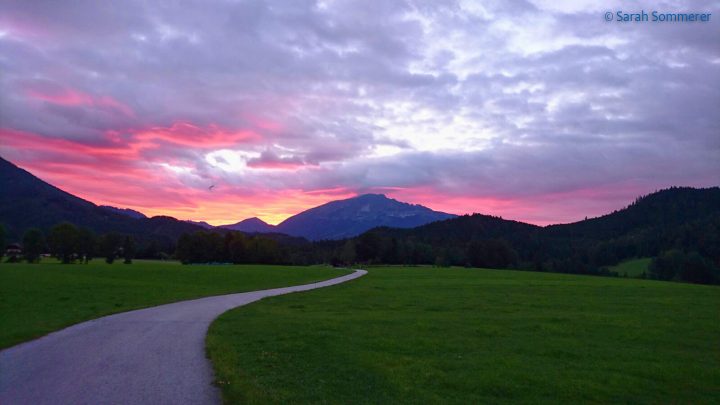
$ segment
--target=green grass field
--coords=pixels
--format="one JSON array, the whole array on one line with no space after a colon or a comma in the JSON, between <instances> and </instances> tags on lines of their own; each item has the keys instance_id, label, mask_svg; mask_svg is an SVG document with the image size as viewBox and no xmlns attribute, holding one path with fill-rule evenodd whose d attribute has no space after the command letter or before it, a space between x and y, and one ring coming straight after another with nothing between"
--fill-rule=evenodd
<instances>
[{"instance_id":1,"label":"green grass field","mask_svg":"<svg viewBox=\"0 0 720 405\"><path fill-rule=\"evenodd\" d=\"M331 288L272 298L225 313L212 324L206 343L226 403L321 403L325 404L436 403L717 403L720 393L720 291L718 287L640 280L523 272L469 269L383 268L371 269L368 276Z\"/></svg>"},{"instance_id":2,"label":"green grass field","mask_svg":"<svg viewBox=\"0 0 720 405\"><path fill-rule=\"evenodd\" d=\"M339 276L347 272L324 267L240 266L183 266L176 262L138 261L131 265L116 263L111 266L97 260L88 265L64 265L52 262L39 264L0 264L0 348L7 347L48 333L78 322L113 313L198 297L301 284Z\"/></svg>"},{"instance_id":3,"label":"green grass field","mask_svg":"<svg viewBox=\"0 0 720 405\"><path fill-rule=\"evenodd\" d=\"M610 267L609 270L617 272L621 276L627 275L627 277L640 277L643 273L647 273L650 264L653 258L640 258L638 259L633 259L625 261L615 266Z\"/></svg>"}]
</instances>

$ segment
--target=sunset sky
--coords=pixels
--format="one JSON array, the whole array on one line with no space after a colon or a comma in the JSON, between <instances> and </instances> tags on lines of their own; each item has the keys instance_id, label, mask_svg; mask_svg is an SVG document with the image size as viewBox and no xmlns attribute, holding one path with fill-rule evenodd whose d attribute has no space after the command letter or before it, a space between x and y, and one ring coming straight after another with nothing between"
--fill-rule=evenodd
<instances>
[{"instance_id":1,"label":"sunset sky","mask_svg":"<svg viewBox=\"0 0 720 405\"><path fill-rule=\"evenodd\" d=\"M623 208L637 196L673 185L712 186L720 183L720 3L704 1L640 2L556 1L256 1L187 2L7 1L0 2L0 155L55 186L96 203L136 209L148 215L166 215L221 224L257 216L271 223L325 202L371 191L455 214L478 212L540 224L569 222ZM711 22L675 24L605 22L605 11L644 10L712 12Z\"/></svg>"}]
</instances>

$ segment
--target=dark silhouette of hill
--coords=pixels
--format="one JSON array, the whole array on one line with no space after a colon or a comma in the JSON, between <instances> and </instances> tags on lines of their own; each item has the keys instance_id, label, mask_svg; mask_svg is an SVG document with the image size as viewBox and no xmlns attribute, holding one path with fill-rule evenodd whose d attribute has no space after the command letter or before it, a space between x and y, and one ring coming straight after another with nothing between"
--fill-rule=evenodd
<instances>
[{"instance_id":1,"label":"dark silhouette of hill","mask_svg":"<svg viewBox=\"0 0 720 405\"><path fill-rule=\"evenodd\" d=\"M241 221L234 224L223 225L219 226L219 228L250 233L275 233L279 231L272 225L268 224L257 217L253 217Z\"/></svg>"},{"instance_id":2,"label":"dark silhouette of hill","mask_svg":"<svg viewBox=\"0 0 720 405\"><path fill-rule=\"evenodd\" d=\"M455 215L438 212L422 206L410 204L391 199L381 194L366 194L348 199L333 201L307 210L288 218L276 226L268 224L256 217L247 219L234 224L222 225L216 228L252 233L280 233L312 240L337 240L356 236L370 229L381 226L386 226L396 228L411 228L432 222L455 217Z\"/></svg>"},{"instance_id":3,"label":"dark silhouette of hill","mask_svg":"<svg viewBox=\"0 0 720 405\"><path fill-rule=\"evenodd\" d=\"M46 232L53 226L66 220L78 226L88 228L97 233L116 232L133 236L140 241L155 240L171 246L182 233L200 230L198 226L170 217L162 216L137 218L117 210L99 206L68 193L47 183L0 157L0 221L6 228L9 240L19 239L27 228L36 227Z\"/></svg>"},{"instance_id":4,"label":"dark silhouette of hill","mask_svg":"<svg viewBox=\"0 0 720 405\"><path fill-rule=\"evenodd\" d=\"M720 212L720 188L716 187L701 189L686 187L673 187L638 198L626 208L599 217L568 224L549 225L545 229L546 234L554 236L565 237L587 238L599 240L611 238L645 229L672 227L697 220Z\"/></svg>"},{"instance_id":5,"label":"dark silhouette of hill","mask_svg":"<svg viewBox=\"0 0 720 405\"><path fill-rule=\"evenodd\" d=\"M183 233L206 229L220 232L230 230L253 234L262 233L273 239L297 242L297 237L313 240L328 239L340 239L355 236L377 226L408 228L440 220L454 217L454 215L433 211L423 206L409 204L390 199L383 195L368 194L344 200L331 202L308 210L289 218L278 226L272 226L257 218L252 218L233 224L216 227L203 222L180 221L170 217L157 217L149 218L137 211L109 206L99 206L68 193L47 183L0 157L0 186L5 191L0 198L0 222L6 225L9 238L20 238L23 232L30 227L37 227L45 231L60 222L67 221L79 226L88 228L97 233L116 232L135 236L138 240L161 239L168 244L176 240ZM286 234L294 238L286 238L280 234Z\"/></svg>"},{"instance_id":6,"label":"dark silhouette of hill","mask_svg":"<svg viewBox=\"0 0 720 405\"><path fill-rule=\"evenodd\" d=\"M256 218L241 222L247 235L220 226L206 230L201 226L167 216L141 217L134 211L99 206L65 192L0 158L0 221L6 228L7 240L19 240L26 229L36 227L46 232L53 226L64 221L102 233L115 232L133 236L150 252L173 252L180 235L193 235L206 248L197 249L202 257L212 256L214 261L308 264L319 263L346 263L427 264L504 268L588 274L608 274L606 267L628 258L657 257L650 269L652 278L707 283L720 283L720 188L671 187L639 198L627 207L602 216L573 223L542 227L481 214L466 215L458 217L390 199L382 195L368 194L345 200L331 202L300 213L273 227ZM186 261L193 262L191 254Z\"/></svg>"},{"instance_id":7,"label":"dark silhouette of hill","mask_svg":"<svg viewBox=\"0 0 720 405\"><path fill-rule=\"evenodd\" d=\"M478 249L488 255L488 245L493 245L495 250L502 250L506 260L495 266L573 273L595 273L624 259L635 257L654 257L663 252L675 249L698 253L716 264L720 263L720 187L699 189L687 187L674 187L641 197L625 208L603 216L572 223L541 227L480 214L467 215L406 230L385 228L374 229L356 239L360 252L367 252L364 243L371 243L374 247L371 257L360 257L364 260L418 264L435 262L451 265L488 266L480 260L474 263L471 258Z\"/></svg>"},{"instance_id":8,"label":"dark silhouette of hill","mask_svg":"<svg viewBox=\"0 0 720 405\"><path fill-rule=\"evenodd\" d=\"M199 226L205 229L211 229L215 228L214 226L204 221L200 221L184 220L184 222L185 222Z\"/></svg>"},{"instance_id":9,"label":"dark silhouette of hill","mask_svg":"<svg viewBox=\"0 0 720 405\"><path fill-rule=\"evenodd\" d=\"M411 228L433 222L455 217L455 215L434 211L423 206L410 204L391 199L381 194L366 194L349 199L333 201L305 211L287 219L274 228L279 232L304 237L310 240L328 240L341 239L355 236L375 227L384 226L396 228Z\"/></svg>"},{"instance_id":10,"label":"dark silhouette of hill","mask_svg":"<svg viewBox=\"0 0 720 405\"><path fill-rule=\"evenodd\" d=\"M608 267L628 258L655 257L644 276L655 279L711 284L720 282L720 187L697 189L684 187L663 190L638 199L628 207L600 217L572 223L542 227L480 214L468 215L430 223L409 229L386 227L377 227L352 238L337 240L328 238L312 243L299 238L292 244L278 240L269 241L258 235L249 237L239 233L227 233L224 238L209 233L183 236L185 242L178 249L184 262L228 261L236 263L256 262L278 264L284 263L301 264L328 263L347 266L354 263L415 265L464 266L487 268L504 268L581 274L616 275ZM354 207L347 215L357 210L356 202L371 199L385 200L382 196L362 196L352 200ZM318 212L308 211L323 219L334 219L336 210ZM330 202L329 207L335 208L337 204ZM336 217L347 220L342 214Z\"/></svg>"},{"instance_id":11,"label":"dark silhouette of hill","mask_svg":"<svg viewBox=\"0 0 720 405\"><path fill-rule=\"evenodd\" d=\"M137 219L143 218L147 218L146 215L138 211L127 208L118 208L113 206L101 205L100 207L104 209L112 212L121 214Z\"/></svg>"}]
</instances>

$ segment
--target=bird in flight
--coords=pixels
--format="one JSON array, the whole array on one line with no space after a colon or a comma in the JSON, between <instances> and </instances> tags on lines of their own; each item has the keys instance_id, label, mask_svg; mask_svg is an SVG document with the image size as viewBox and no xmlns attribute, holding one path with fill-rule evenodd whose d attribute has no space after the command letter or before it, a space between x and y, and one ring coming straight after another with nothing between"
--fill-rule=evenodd
<instances>
[{"instance_id":1,"label":"bird in flight","mask_svg":"<svg viewBox=\"0 0 720 405\"><path fill-rule=\"evenodd\" d=\"M209 186L208 189L208 190L212 191L215 187L214 183L213 185Z\"/></svg>"}]
</instances>

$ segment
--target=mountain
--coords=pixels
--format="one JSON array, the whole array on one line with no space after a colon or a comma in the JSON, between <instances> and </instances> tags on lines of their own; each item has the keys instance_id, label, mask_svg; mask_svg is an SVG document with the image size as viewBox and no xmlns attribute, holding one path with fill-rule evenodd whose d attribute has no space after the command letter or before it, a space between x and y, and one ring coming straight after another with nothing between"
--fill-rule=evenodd
<instances>
[{"instance_id":1,"label":"mountain","mask_svg":"<svg viewBox=\"0 0 720 405\"><path fill-rule=\"evenodd\" d=\"M160 216L149 218L134 218L125 212L121 212L96 205L66 192L47 183L0 157L0 222L6 227L8 240L20 239L27 228L35 227L47 232L53 226L66 220L78 226L88 228L97 233L117 232L134 236L141 243L153 240L165 248L171 247L182 233L198 231L200 227L170 217Z\"/></svg>"},{"instance_id":2,"label":"mountain","mask_svg":"<svg viewBox=\"0 0 720 405\"><path fill-rule=\"evenodd\" d=\"M221 228L231 230L244 232L249 233L269 233L278 232L275 227L267 223L256 217L252 217L241 221L234 224L223 225L219 226Z\"/></svg>"},{"instance_id":3,"label":"mountain","mask_svg":"<svg viewBox=\"0 0 720 405\"><path fill-rule=\"evenodd\" d=\"M201 227L205 229L211 229L215 228L214 226L204 221L200 221L184 220L184 222L196 225Z\"/></svg>"},{"instance_id":4,"label":"mountain","mask_svg":"<svg viewBox=\"0 0 720 405\"><path fill-rule=\"evenodd\" d=\"M698 189L690 187L672 187L649 194L638 198L624 209L595 218L568 224L550 225L546 227L546 233L556 236L593 238L591 239L604 239L616 237L620 235L635 232L639 229L680 226L682 224L712 215L720 213L720 187L715 187Z\"/></svg>"},{"instance_id":5,"label":"mountain","mask_svg":"<svg viewBox=\"0 0 720 405\"><path fill-rule=\"evenodd\" d=\"M10 191L0 194L0 222L6 226L9 238L20 238L27 228L36 227L46 231L59 222L68 221L78 226L90 228L97 233L118 232L135 236L139 240L161 239L167 244L171 244L183 233L216 228L204 222L180 221L170 217L157 217L149 218L137 211L108 206L99 206L54 187L4 159L0 158L0 189ZM422 206L403 203L379 194L367 194L352 198L328 203L308 210L289 218L277 226L272 226L257 218L250 218L234 224L226 225L217 228L253 233L281 233L296 237L302 237L312 240L351 238L377 226L411 228L431 222L456 217L450 214L434 211Z\"/></svg>"},{"instance_id":6,"label":"mountain","mask_svg":"<svg viewBox=\"0 0 720 405\"><path fill-rule=\"evenodd\" d=\"M426 207L401 202L387 197L381 194L366 194L349 199L333 201L317 207L306 210L287 219L276 226L270 225L256 217L247 219L234 224L222 225L218 228L251 233L280 233L312 240L337 240L356 236L370 229L381 226L400 228L411 228L433 222L455 217L455 215L434 211Z\"/></svg>"},{"instance_id":7,"label":"mountain","mask_svg":"<svg viewBox=\"0 0 720 405\"><path fill-rule=\"evenodd\" d=\"M355 236L373 228L383 226L397 228L412 228L432 222L439 221L455 217L455 215L434 211L426 207L401 202L387 197L381 194L367 194L348 199L333 201L305 211L287 219L275 227L276 231L294 236L301 236L311 240L324 240L341 239Z\"/></svg>"},{"instance_id":8,"label":"mountain","mask_svg":"<svg viewBox=\"0 0 720 405\"><path fill-rule=\"evenodd\" d=\"M603 216L572 223L542 227L480 214L467 215L410 229L377 228L354 239L361 260L388 263L422 264L435 262L454 265L472 265L478 267L502 267L513 266L534 270L574 273L599 273L603 268L633 257L654 257L671 250L678 249L685 252L695 252L714 263L720 263L720 187L700 189L685 187L674 187L641 197L627 207ZM502 255L504 260L490 264L486 261L494 254Z\"/></svg>"},{"instance_id":9,"label":"mountain","mask_svg":"<svg viewBox=\"0 0 720 405\"><path fill-rule=\"evenodd\" d=\"M104 205L99 206L104 209L112 212L121 214L137 219L143 218L147 218L146 215L138 211L127 208L120 208Z\"/></svg>"},{"instance_id":10,"label":"mountain","mask_svg":"<svg viewBox=\"0 0 720 405\"><path fill-rule=\"evenodd\" d=\"M607 267L626 259L640 257L664 257L669 270L679 268L676 263L684 263L680 274L649 271L654 278L709 283L720 282L720 188L672 187L639 198L625 208L602 216L573 223L542 227L480 214L456 216L401 202L376 194L369 194L325 204L300 213L273 227L255 217L230 226L243 226L245 232L271 230L262 236L229 235L245 242L236 245L244 249L251 247L261 261L276 264L350 263L431 264L500 268L512 267L530 270L590 274L609 274ZM166 216L142 217L131 211L98 206L50 185L0 157L0 221L6 228L7 241L19 240L27 228L36 227L46 232L57 223L68 221L97 233L116 232L131 235L137 239L140 248L158 252L173 252L176 241L183 234L194 234L203 240L224 242L228 234L226 228L212 228L215 232L226 233L225 238L196 232L204 227ZM322 242L310 243L303 238ZM219 245L217 252L225 252ZM225 257L214 261L230 260Z\"/></svg>"}]
</instances>

